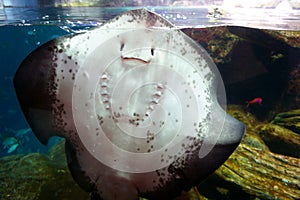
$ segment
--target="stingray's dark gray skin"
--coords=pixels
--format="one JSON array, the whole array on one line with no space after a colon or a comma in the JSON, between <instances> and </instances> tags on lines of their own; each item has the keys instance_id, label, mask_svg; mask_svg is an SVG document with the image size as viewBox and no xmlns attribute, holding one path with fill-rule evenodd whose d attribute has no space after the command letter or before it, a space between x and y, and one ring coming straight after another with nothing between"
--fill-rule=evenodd
<instances>
[{"instance_id":1,"label":"stingray's dark gray skin","mask_svg":"<svg viewBox=\"0 0 300 200\"><path fill-rule=\"evenodd\" d=\"M55 39L43 45L29 55L23 62L15 74L14 83L17 96L28 123L41 143L46 144L51 136L60 136L66 138L66 150L69 167L73 177L81 187L93 194L93 199L138 199L139 196L151 199L170 199L180 194L181 190L187 190L198 183L210 174L224 162L239 144L245 129L244 125L231 117L222 109L217 100L225 99L225 93L220 75L216 67L204 49L198 45L167 21L157 15L142 9L127 12L99 27L85 33Z\"/></svg>"}]
</instances>

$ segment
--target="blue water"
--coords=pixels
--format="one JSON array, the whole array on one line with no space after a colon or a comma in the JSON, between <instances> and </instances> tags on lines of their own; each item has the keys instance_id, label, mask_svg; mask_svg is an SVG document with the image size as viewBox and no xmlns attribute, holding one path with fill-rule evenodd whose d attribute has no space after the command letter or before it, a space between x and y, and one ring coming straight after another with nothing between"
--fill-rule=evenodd
<instances>
[{"instance_id":1,"label":"blue water","mask_svg":"<svg viewBox=\"0 0 300 200\"><path fill-rule=\"evenodd\" d=\"M2 143L6 138L15 136L16 135L12 132L21 129L29 128L21 112L14 90L12 82L13 77L16 70L22 61L29 53L42 44L52 39L62 35L68 34L68 32L56 26L17 26L11 25L9 26L0 26L0 61L1 65L0 72L0 141L0 157L6 155L7 155L7 149L4 149ZM45 152L48 148L40 144L32 132L29 132L16 150L12 154L16 153ZM54 143L52 141L49 146Z\"/></svg>"}]
</instances>

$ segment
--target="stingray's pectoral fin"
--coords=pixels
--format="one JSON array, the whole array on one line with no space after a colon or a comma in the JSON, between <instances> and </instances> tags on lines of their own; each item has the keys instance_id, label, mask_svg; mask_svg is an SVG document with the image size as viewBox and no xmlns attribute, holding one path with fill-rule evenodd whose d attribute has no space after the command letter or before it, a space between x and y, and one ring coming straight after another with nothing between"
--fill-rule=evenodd
<instances>
[{"instance_id":1,"label":"stingray's pectoral fin","mask_svg":"<svg viewBox=\"0 0 300 200\"><path fill-rule=\"evenodd\" d=\"M85 172L82 170L78 159L76 154L76 150L71 143L67 140L65 142L65 149L68 165L70 171L73 178L78 184L79 186L87 192L93 192L94 185L91 182L89 178L85 176ZM95 194L92 195L95 196Z\"/></svg>"},{"instance_id":2,"label":"stingray's pectoral fin","mask_svg":"<svg viewBox=\"0 0 300 200\"><path fill-rule=\"evenodd\" d=\"M81 188L88 192L91 192L91 200L109 199L110 200L135 200L139 199L139 194L138 187L129 179L130 175L123 172L117 171L109 167L104 165L100 162L92 155L89 152L80 142L76 145L81 149L76 148L66 139L65 147L68 163L69 169L71 173L74 180L78 183Z\"/></svg>"},{"instance_id":3,"label":"stingray's pectoral fin","mask_svg":"<svg viewBox=\"0 0 300 200\"><path fill-rule=\"evenodd\" d=\"M60 135L57 130L57 127L54 125L56 120L53 114L54 114L53 105L55 101L55 88L53 84L54 82L55 72L52 59L53 57L50 51L49 52L49 47L53 45L54 41L50 41L33 52L23 61L16 73L14 77L14 85L17 97L24 114L31 128L40 142L46 145L50 137L54 135Z\"/></svg>"},{"instance_id":4,"label":"stingray's pectoral fin","mask_svg":"<svg viewBox=\"0 0 300 200\"><path fill-rule=\"evenodd\" d=\"M200 165L194 169L198 169L200 174L203 172L202 179L206 177L222 165L234 151L240 143L244 135L246 127L243 123L230 116L230 115L226 114L224 124L221 133L216 136L217 139L212 143L208 142L202 145L202 147L199 152L198 157L199 160L195 162ZM193 173L192 170L188 172L192 179L193 175L189 173ZM219 124L215 126L220 126L220 124Z\"/></svg>"}]
</instances>

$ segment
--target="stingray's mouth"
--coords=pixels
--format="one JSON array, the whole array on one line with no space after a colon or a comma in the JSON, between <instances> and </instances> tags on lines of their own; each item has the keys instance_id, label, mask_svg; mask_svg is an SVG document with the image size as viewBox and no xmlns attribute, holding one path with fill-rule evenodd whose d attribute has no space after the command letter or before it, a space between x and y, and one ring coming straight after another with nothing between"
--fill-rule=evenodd
<instances>
[{"instance_id":1,"label":"stingray's mouth","mask_svg":"<svg viewBox=\"0 0 300 200\"><path fill-rule=\"evenodd\" d=\"M141 63L146 64L150 63L151 60L149 59L150 60L145 60L141 58L135 57L131 57L121 56L121 57L124 62L128 62L129 64L130 61L134 61L138 63Z\"/></svg>"},{"instance_id":2,"label":"stingray's mouth","mask_svg":"<svg viewBox=\"0 0 300 200\"><path fill-rule=\"evenodd\" d=\"M154 48L150 48L146 50L140 47L139 49L135 49L131 51L127 52L123 50L125 49L126 51L125 43L122 43L121 46L120 50L121 52L121 57L122 61L130 65L143 64L149 64L154 57Z\"/></svg>"}]
</instances>

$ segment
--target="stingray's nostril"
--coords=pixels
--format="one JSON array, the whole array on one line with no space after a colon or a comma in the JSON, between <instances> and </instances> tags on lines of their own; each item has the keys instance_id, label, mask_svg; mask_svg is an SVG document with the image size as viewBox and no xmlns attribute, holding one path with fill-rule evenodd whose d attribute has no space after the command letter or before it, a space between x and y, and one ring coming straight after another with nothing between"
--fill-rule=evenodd
<instances>
[{"instance_id":1,"label":"stingray's nostril","mask_svg":"<svg viewBox=\"0 0 300 200\"><path fill-rule=\"evenodd\" d=\"M123 51L125 45L126 44L122 43L121 42L120 51Z\"/></svg>"},{"instance_id":2,"label":"stingray's nostril","mask_svg":"<svg viewBox=\"0 0 300 200\"><path fill-rule=\"evenodd\" d=\"M154 56L154 48L151 48L151 55Z\"/></svg>"}]
</instances>

